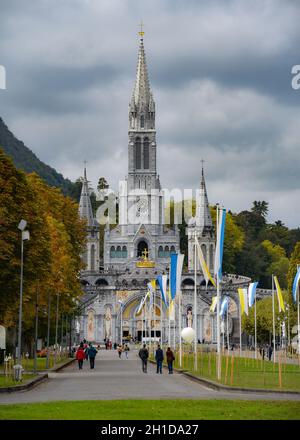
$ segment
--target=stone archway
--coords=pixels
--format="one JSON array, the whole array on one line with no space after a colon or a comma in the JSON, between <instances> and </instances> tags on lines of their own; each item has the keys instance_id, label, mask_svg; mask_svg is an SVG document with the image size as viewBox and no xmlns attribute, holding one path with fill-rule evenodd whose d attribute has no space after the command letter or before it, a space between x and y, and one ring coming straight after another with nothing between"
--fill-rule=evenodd
<instances>
[{"instance_id":1,"label":"stone archway","mask_svg":"<svg viewBox=\"0 0 300 440\"><path fill-rule=\"evenodd\" d=\"M160 338L161 336L161 312L162 314L162 319L164 319L165 312L161 310L160 298L158 294L155 297L155 302L151 317L148 311L149 303L143 308L143 312L137 316L136 313L139 307L140 303L146 292L142 291L128 298L124 303L122 314L123 334L123 338L132 337L141 343L142 337L148 337L150 336ZM121 315L119 310L117 317L118 327L120 332Z\"/></svg>"}]
</instances>

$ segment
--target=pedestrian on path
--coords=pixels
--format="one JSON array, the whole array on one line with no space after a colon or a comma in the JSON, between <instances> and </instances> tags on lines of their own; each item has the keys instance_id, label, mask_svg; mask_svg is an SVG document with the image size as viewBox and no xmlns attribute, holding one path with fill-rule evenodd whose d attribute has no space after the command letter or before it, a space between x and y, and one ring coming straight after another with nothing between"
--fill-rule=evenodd
<instances>
[{"instance_id":1,"label":"pedestrian on path","mask_svg":"<svg viewBox=\"0 0 300 440\"><path fill-rule=\"evenodd\" d=\"M147 362L149 355L148 349L147 348L145 343L142 348L139 351L139 356L142 362L142 371L145 373L147 373Z\"/></svg>"},{"instance_id":2,"label":"pedestrian on path","mask_svg":"<svg viewBox=\"0 0 300 440\"><path fill-rule=\"evenodd\" d=\"M128 359L128 355L130 350L129 346L126 344L125 345L124 350L126 358L127 359Z\"/></svg>"},{"instance_id":3,"label":"pedestrian on path","mask_svg":"<svg viewBox=\"0 0 300 440\"><path fill-rule=\"evenodd\" d=\"M90 368L93 369L94 369L95 361L95 359L97 352L96 348L90 343L88 350L88 355L90 362Z\"/></svg>"},{"instance_id":4,"label":"pedestrian on path","mask_svg":"<svg viewBox=\"0 0 300 440\"><path fill-rule=\"evenodd\" d=\"M175 361L175 357L173 352L169 346L166 352L166 357L168 366L169 374L173 374L173 362Z\"/></svg>"},{"instance_id":5,"label":"pedestrian on path","mask_svg":"<svg viewBox=\"0 0 300 440\"><path fill-rule=\"evenodd\" d=\"M162 366L164 358L164 354L162 349L161 348L159 344L158 347L156 351L155 356L157 367L157 372L156 370L157 375L158 373L162 374Z\"/></svg>"},{"instance_id":6,"label":"pedestrian on path","mask_svg":"<svg viewBox=\"0 0 300 440\"><path fill-rule=\"evenodd\" d=\"M84 358L85 360L85 353L83 348L83 344L80 344L80 345L76 353L76 358L78 362L78 365L79 369L82 369L83 363Z\"/></svg>"},{"instance_id":7,"label":"pedestrian on path","mask_svg":"<svg viewBox=\"0 0 300 440\"><path fill-rule=\"evenodd\" d=\"M271 345L269 345L267 353L268 353L268 358L270 362L272 358L273 349Z\"/></svg>"},{"instance_id":8,"label":"pedestrian on path","mask_svg":"<svg viewBox=\"0 0 300 440\"><path fill-rule=\"evenodd\" d=\"M119 344L117 349L118 353L119 359L121 359L122 355L123 348L122 348L121 344Z\"/></svg>"}]
</instances>

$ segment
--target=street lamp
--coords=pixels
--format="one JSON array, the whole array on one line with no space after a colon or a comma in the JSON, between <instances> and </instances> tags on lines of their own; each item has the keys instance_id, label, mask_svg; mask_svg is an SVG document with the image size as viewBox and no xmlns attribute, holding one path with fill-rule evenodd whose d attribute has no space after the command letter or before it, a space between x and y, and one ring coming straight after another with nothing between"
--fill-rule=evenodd
<instances>
[{"instance_id":1,"label":"street lamp","mask_svg":"<svg viewBox=\"0 0 300 440\"><path fill-rule=\"evenodd\" d=\"M23 256L24 246L23 242L30 239L29 230L25 230L25 229L27 225L27 221L22 219L19 224L18 228L21 232L21 266L20 287L20 295L19 314L19 318L18 339L18 346L17 359L19 366L21 363L21 346L22 326L22 312L23 290Z\"/></svg>"}]
</instances>

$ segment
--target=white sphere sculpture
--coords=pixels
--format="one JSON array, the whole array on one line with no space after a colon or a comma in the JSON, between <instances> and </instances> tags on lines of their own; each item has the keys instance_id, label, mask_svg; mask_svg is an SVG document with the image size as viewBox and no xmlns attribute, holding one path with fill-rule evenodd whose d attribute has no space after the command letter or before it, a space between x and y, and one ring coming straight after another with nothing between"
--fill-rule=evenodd
<instances>
[{"instance_id":1,"label":"white sphere sculpture","mask_svg":"<svg viewBox=\"0 0 300 440\"><path fill-rule=\"evenodd\" d=\"M191 343L195 338L195 331L194 329L190 327L185 327L181 332L181 336L183 340L189 343Z\"/></svg>"}]
</instances>

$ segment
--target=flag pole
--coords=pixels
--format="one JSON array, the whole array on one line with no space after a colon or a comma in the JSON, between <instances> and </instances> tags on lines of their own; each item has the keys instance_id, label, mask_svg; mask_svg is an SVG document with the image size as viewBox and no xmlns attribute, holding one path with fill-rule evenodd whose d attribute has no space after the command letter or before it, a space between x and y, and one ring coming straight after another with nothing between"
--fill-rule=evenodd
<instances>
[{"instance_id":1,"label":"flag pole","mask_svg":"<svg viewBox=\"0 0 300 440\"><path fill-rule=\"evenodd\" d=\"M144 306L142 309L141 320L142 318L142 329L141 342L143 345L144 330Z\"/></svg>"},{"instance_id":2,"label":"flag pole","mask_svg":"<svg viewBox=\"0 0 300 440\"><path fill-rule=\"evenodd\" d=\"M162 295L161 293L160 304L160 322L161 332L160 336L161 344L163 343L163 339L162 334L163 330L162 323L162 316L163 308L162 299Z\"/></svg>"},{"instance_id":3,"label":"flag pole","mask_svg":"<svg viewBox=\"0 0 300 440\"><path fill-rule=\"evenodd\" d=\"M256 306L256 290L255 292L254 303L254 307L255 323L255 359L257 359L257 323Z\"/></svg>"},{"instance_id":4,"label":"flag pole","mask_svg":"<svg viewBox=\"0 0 300 440\"><path fill-rule=\"evenodd\" d=\"M220 329L220 315L219 317L220 311L220 292L219 279L219 275L218 270L216 274L217 278L217 377L220 382L221 378L221 356L220 358L221 352ZM217 205L216 211L217 229L217 233L218 235L219 219L219 207Z\"/></svg>"},{"instance_id":5,"label":"flag pole","mask_svg":"<svg viewBox=\"0 0 300 440\"><path fill-rule=\"evenodd\" d=\"M300 302L299 304L300 298L300 287L299 285L300 283L298 283L297 296L297 332L298 350L298 362L300 366ZM297 272L298 270L300 265L298 263L297 266Z\"/></svg>"},{"instance_id":6,"label":"flag pole","mask_svg":"<svg viewBox=\"0 0 300 440\"><path fill-rule=\"evenodd\" d=\"M152 291L150 291L149 300L148 316L148 320L149 336L149 343L150 353L152 348L151 333L151 320L152 316L151 305L151 301Z\"/></svg>"},{"instance_id":7,"label":"flag pole","mask_svg":"<svg viewBox=\"0 0 300 440\"><path fill-rule=\"evenodd\" d=\"M274 351L273 359L274 364L276 360L276 343L275 326L275 309L274 292L274 277L272 273L272 306L273 324L273 353Z\"/></svg>"},{"instance_id":8,"label":"flag pole","mask_svg":"<svg viewBox=\"0 0 300 440\"><path fill-rule=\"evenodd\" d=\"M196 261L197 263L196 254L196 228L195 230L194 251L194 315L194 320L193 318L194 324L195 335L194 340L194 368L196 372L197 370L197 363L198 365L197 358L197 268Z\"/></svg>"},{"instance_id":9,"label":"flag pole","mask_svg":"<svg viewBox=\"0 0 300 440\"><path fill-rule=\"evenodd\" d=\"M172 347L171 346L171 334L170 319L170 309L171 301L169 296L169 301L168 316L169 320L168 318L169 321L168 324L168 346Z\"/></svg>"},{"instance_id":10,"label":"flag pole","mask_svg":"<svg viewBox=\"0 0 300 440\"><path fill-rule=\"evenodd\" d=\"M228 298L227 307L227 311L226 315L227 323L226 321L227 331L227 350L229 354L229 319L228 315L229 309L229 300Z\"/></svg>"},{"instance_id":11,"label":"flag pole","mask_svg":"<svg viewBox=\"0 0 300 440\"><path fill-rule=\"evenodd\" d=\"M239 301L239 328L240 344L240 358L242 355L242 322L241 305L241 301Z\"/></svg>"},{"instance_id":12,"label":"flag pole","mask_svg":"<svg viewBox=\"0 0 300 440\"><path fill-rule=\"evenodd\" d=\"M174 313L173 328L173 332L174 348L174 352L176 349L176 309L175 298L174 301Z\"/></svg>"},{"instance_id":13,"label":"flag pole","mask_svg":"<svg viewBox=\"0 0 300 440\"><path fill-rule=\"evenodd\" d=\"M181 289L179 292L179 361L180 369L182 366L182 341L181 337L182 319L181 302Z\"/></svg>"}]
</instances>

